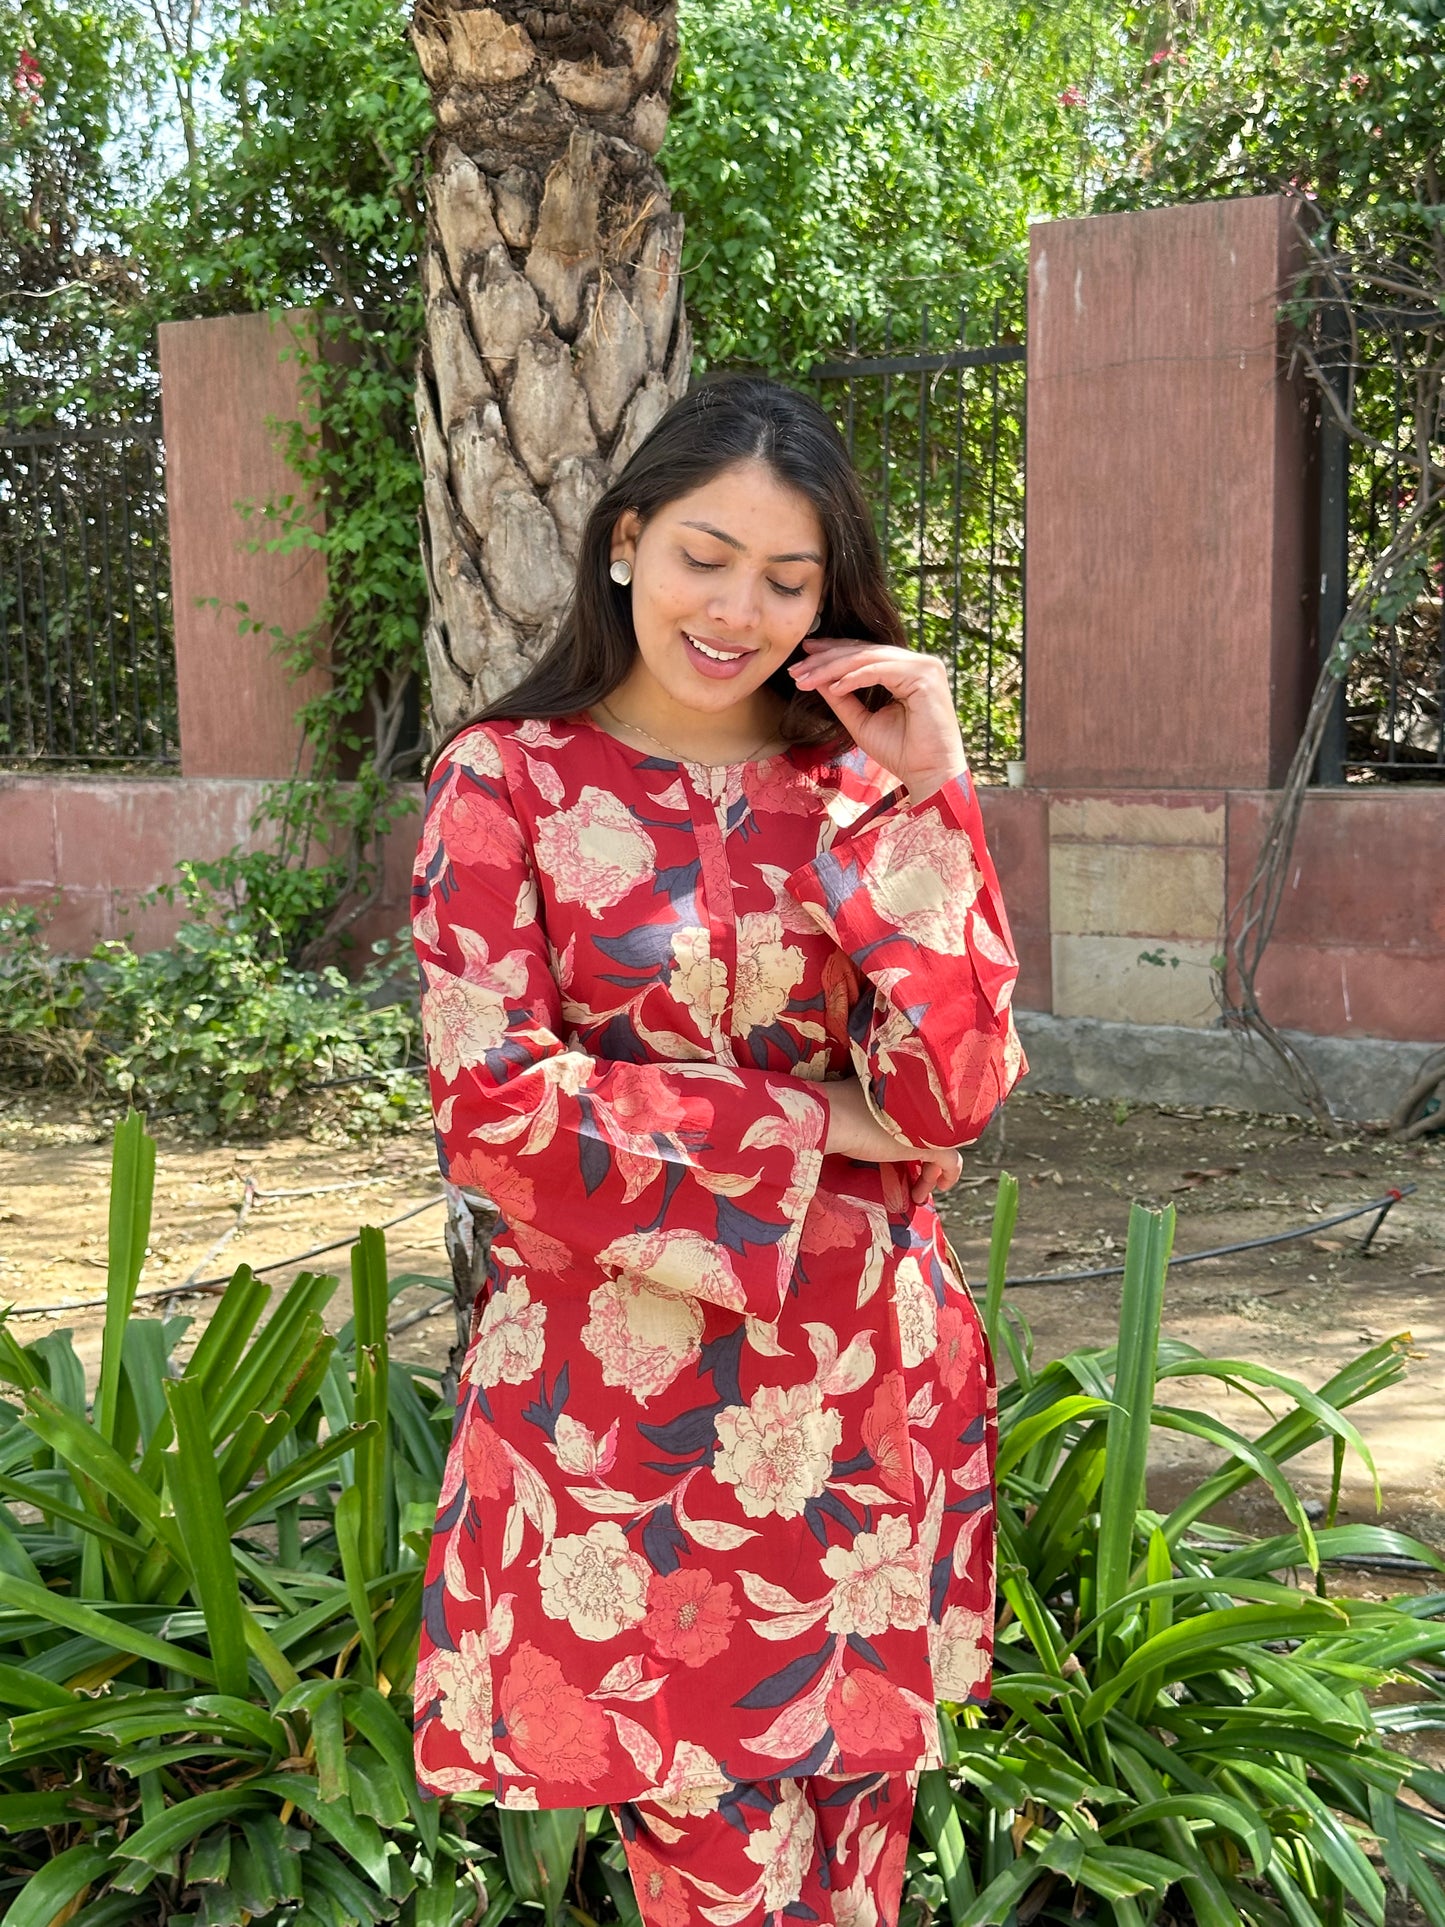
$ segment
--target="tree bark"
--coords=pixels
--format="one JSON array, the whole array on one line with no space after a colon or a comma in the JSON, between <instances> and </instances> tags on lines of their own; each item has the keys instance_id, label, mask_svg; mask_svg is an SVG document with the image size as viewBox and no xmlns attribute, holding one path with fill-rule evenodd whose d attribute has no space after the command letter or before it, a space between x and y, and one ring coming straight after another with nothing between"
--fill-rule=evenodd
<instances>
[{"instance_id":1,"label":"tree bark","mask_svg":"<svg viewBox=\"0 0 1445 1927\"><path fill-rule=\"evenodd\" d=\"M431 598L427 645L434 727L440 735L514 685L553 639L570 591L581 529L591 505L690 378L691 340L681 294L682 227L653 158L665 134L677 46L675 0L555 0L466 7L453 0L416 0L411 33L436 109L424 266L428 337L418 365L417 412L425 485L423 549Z\"/></svg>"}]
</instances>

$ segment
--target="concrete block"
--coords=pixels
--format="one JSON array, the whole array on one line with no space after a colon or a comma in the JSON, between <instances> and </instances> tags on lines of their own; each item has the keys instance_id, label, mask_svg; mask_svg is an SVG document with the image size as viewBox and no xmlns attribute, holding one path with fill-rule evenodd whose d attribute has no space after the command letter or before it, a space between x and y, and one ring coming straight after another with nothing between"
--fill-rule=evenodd
<instances>
[{"instance_id":1,"label":"concrete block","mask_svg":"<svg viewBox=\"0 0 1445 1927\"><path fill-rule=\"evenodd\" d=\"M1195 940L1214 945L1224 912L1225 861L1223 848L1052 842L1050 849L1050 903L1054 934L1151 935Z\"/></svg>"},{"instance_id":2,"label":"concrete block","mask_svg":"<svg viewBox=\"0 0 1445 1927\"><path fill-rule=\"evenodd\" d=\"M1017 1022L1030 1067L1022 1088L1057 1094L1150 1103L1178 1103L1299 1116L1305 1109L1265 1045L1251 1036L1227 1030L1119 1023L1022 1011ZM1285 1034L1319 1076L1335 1117L1351 1121L1379 1121L1387 1118L1438 1043L1367 1038L1333 1038L1292 1030Z\"/></svg>"},{"instance_id":3,"label":"concrete block","mask_svg":"<svg viewBox=\"0 0 1445 1927\"><path fill-rule=\"evenodd\" d=\"M1124 1024L1202 1026L1215 1022L1218 1008L1213 995L1212 943L1115 936L1055 934L1052 940L1054 1010L1058 1016L1101 1019ZM1140 962L1142 952L1163 948L1167 960L1163 965Z\"/></svg>"},{"instance_id":4,"label":"concrete block","mask_svg":"<svg viewBox=\"0 0 1445 1927\"><path fill-rule=\"evenodd\" d=\"M1049 804L1049 835L1052 842L1064 839L1090 842L1119 842L1132 845L1144 844L1222 846L1225 842L1227 817L1223 792L1205 793L1199 801L1182 791L1176 799L1163 794L1152 798L1083 797L1051 798Z\"/></svg>"}]
</instances>

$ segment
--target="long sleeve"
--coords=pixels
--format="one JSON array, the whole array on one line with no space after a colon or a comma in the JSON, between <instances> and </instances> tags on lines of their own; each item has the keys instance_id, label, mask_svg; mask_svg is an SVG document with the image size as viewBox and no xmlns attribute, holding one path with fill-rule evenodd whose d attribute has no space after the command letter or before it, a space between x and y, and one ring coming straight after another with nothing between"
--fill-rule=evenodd
<instances>
[{"instance_id":1,"label":"long sleeve","mask_svg":"<svg viewBox=\"0 0 1445 1927\"><path fill-rule=\"evenodd\" d=\"M777 1317L790 1279L805 1213L817 1183L827 1120L826 1102L800 1078L703 1062L623 1062L594 1057L572 1046L564 1034L562 1000L526 834L513 803L498 741L481 725L451 745L433 778L415 875L413 930L423 981L423 1024L442 1168L451 1182L480 1189L493 1199L530 1273L560 1276L589 1265L771 1321Z\"/></svg>"},{"instance_id":2,"label":"long sleeve","mask_svg":"<svg viewBox=\"0 0 1445 1927\"><path fill-rule=\"evenodd\" d=\"M786 889L853 960L871 989L854 1010L850 1041L855 1067L879 1121L912 1144L957 1145L975 1140L1026 1068L1009 1004L1018 967L972 781L963 773L918 803L886 797L840 834L827 851L788 875Z\"/></svg>"}]
</instances>

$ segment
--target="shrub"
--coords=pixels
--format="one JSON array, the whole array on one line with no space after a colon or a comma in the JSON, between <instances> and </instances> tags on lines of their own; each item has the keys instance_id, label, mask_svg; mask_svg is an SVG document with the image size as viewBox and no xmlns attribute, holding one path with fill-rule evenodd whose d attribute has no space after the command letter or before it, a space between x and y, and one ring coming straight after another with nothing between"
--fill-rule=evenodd
<instances>
[{"instance_id":1,"label":"shrub","mask_svg":"<svg viewBox=\"0 0 1445 1927\"><path fill-rule=\"evenodd\" d=\"M83 960L51 954L36 911L13 905L0 914L0 1069L18 1082L79 1084L93 1096L115 1095L203 1134L225 1129L276 1130L321 1110L354 1133L409 1119L424 1110L424 1087L408 1068L419 1050L420 1023L410 984L410 953L404 939L372 945L375 960L353 981L334 966L308 971L286 961L284 939L261 911L245 906L228 910L193 884L193 917L180 926L171 949L143 952L124 941L103 941Z\"/></svg>"}]
</instances>

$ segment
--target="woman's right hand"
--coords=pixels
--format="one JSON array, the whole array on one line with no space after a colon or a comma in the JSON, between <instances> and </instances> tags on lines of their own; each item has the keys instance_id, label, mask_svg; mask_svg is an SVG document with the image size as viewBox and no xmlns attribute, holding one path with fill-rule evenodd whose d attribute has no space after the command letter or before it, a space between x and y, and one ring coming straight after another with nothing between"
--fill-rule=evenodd
<instances>
[{"instance_id":1,"label":"woman's right hand","mask_svg":"<svg viewBox=\"0 0 1445 1927\"><path fill-rule=\"evenodd\" d=\"M829 1105L829 1121L823 1148L826 1153L838 1153L864 1162L916 1164L920 1167L910 1188L914 1203L925 1203L935 1190L949 1190L961 1177L962 1159L957 1148L905 1144L879 1123L856 1076L820 1084L818 1088Z\"/></svg>"}]
</instances>

